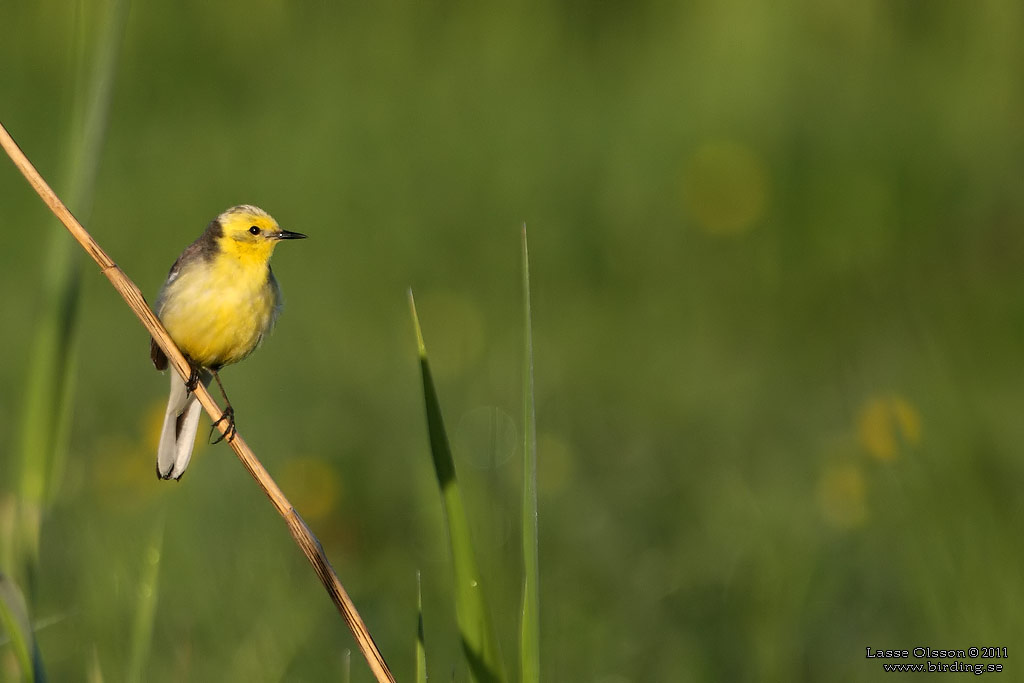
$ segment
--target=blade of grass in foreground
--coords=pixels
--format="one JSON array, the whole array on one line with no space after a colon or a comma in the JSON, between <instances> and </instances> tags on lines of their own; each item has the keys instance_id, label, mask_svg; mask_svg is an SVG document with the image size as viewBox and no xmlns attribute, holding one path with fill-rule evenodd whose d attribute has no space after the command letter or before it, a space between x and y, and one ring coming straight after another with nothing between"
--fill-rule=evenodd
<instances>
[{"instance_id":1,"label":"blade of grass in foreground","mask_svg":"<svg viewBox=\"0 0 1024 683\"><path fill-rule=\"evenodd\" d=\"M464 650L472 677L480 683L498 683L506 680L496 636L491 623L473 547L468 523L437 395L430 370L426 350L411 290L408 295L416 334L423 382L430 447L441 493L444 513L448 529L454 576L456 613Z\"/></svg>"},{"instance_id":2,"label":"blade of grass in foreground","mask_svg":"<svg viewBox=\"0 0 1024 683\"><path fill-rule=\"evenodd\" d=\"M425 640L423 619L422 592L420 572L417 570L417 599L418 617L417 632L416 655L416 677L415 679L417 683L426 683L427 679L426 667L425 644Z\"/></svg>"},{"instance_id":3,"label":"blade of grass in foreground","mask_svg":"<svg viewBox=\"0 0 1024 683\"><path fill-rule=\"evenodd\" d=\"M18 665L21 670L22 680L33 683L42 683L46 680L40 654L23 594L14 582L7 576L0 574L0 623L9 635Z\"/></svg>"},{"instance_id":4,"label":"blade of grass in foreground","mask_svg":"<svg viewBox=\"0 0 1024 683\"><path fill-rule=\"evenodd\" d=\"M520 640L520 669L522 683L536 683L540 681L539 585L537 473L536 415L535 408L531 308L528 251L526 227L524 223L522 231L522 282L524 310L523 421L523 460L524 464L522 518L522 546L524 568L522 602L522 618Z\"/></svg>"},{"instance_id":5,"label":"blade of grass in foreground","mask_svg":"<svg viewBox=\"0 0 1024 683\"><path fill-rule=\"evenodd\" d=\"M19 527L18 570L34 565L38 551L40 522L44 506L54 498L63 469L72 412L71 405L76 364L77 315L80 283L81 257L76 245L58 227L53 232L47 258L44 295L28 370L19 446L21 461ZM100 153L105 133L117 62L128 13L128 0L113 0L107 12L93 22L99 28L91 75L77 78L74 119L66 173L68 206L84 221L90 213ZM80 14L77 18L80 28L85 24ZM88 36L82 34L83 52Z\"/></svg>"},{"instance_id":6,"label":"blade of grass in foreground","mask_svg":"<svg viewBox=\"0 0 1024 683\"><path fill-rule=\"evenodd\" d=\"M150 652L158 595L158 585L164 533L164 520L161 514L145 552L145 566L142 579L139 584L137 608L132 632L128 673L125 680L129 683L134 683L143 680L143 671Z\"/></svg>"},{"instance_id":7,"label":"blade of grass in foreground","mask_svg":"<svg viewBox=\"0 0 1024 683\"><path fill-rule=\"evenodd\" d=\"M87 683L104 683L104 679L98 653L94 645L92 652L92 657L91 664L88 670L87 677Z\"/></svg>"}]
</instances>

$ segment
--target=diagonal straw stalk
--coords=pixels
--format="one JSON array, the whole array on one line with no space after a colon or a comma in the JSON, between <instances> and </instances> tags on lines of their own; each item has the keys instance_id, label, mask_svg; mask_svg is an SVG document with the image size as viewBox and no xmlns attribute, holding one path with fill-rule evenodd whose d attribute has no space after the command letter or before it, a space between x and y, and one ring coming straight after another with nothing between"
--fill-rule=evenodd
<instances>
[{"instance_id":1,"label":"diagonal straw stalk","mask_svg":"<svg viewBox=\"0 0 1024 683\"><path fill-rule=\"evenodd\" d=\"M307 558L350 629L371 670L378 681L394 683L394 679L366 626L330 564L318 540L240 435L236 434L229 443L244 466L270 500L275 509L284 519L293 538ZM170 364L184 381L190 377L191 369L186 360L146 302L141 292L76 219L48 185L17 145L4 126L0 122L0 144L43 201L96 263L167 356ZM193 393L213 420L219 419L223 412L206 389L200 384ZM226 436L229 426L224 420L217 428Z\"/></svg>"}]
</instances>

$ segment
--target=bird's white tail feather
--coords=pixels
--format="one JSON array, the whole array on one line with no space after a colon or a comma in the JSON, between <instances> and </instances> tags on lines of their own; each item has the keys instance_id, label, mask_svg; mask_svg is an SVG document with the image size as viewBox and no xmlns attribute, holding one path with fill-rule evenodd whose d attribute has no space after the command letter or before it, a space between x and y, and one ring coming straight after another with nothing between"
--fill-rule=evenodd
<instances>
[{"instance_id":1,"label":"bird's white tail feather","mask_svg":"<svg viewBox=\"0 0 1024 683\"><path fill-rule=\"evenodd\" d=\"M162 479L180 479L188 465L192 454L202 408L194 394L187 391L186 385L177 374L171 372L171 387L157 454L157 476ZM212 377L204 371L201 375L201 382L206 386Z\"/></svg>"}]
</instances>

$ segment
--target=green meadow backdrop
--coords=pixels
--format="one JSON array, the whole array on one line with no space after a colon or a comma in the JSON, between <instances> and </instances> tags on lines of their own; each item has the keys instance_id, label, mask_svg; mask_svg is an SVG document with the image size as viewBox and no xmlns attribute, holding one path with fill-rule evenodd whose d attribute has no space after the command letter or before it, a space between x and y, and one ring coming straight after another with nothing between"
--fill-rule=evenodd
<instances>
[{"instance_id":1,"label":"green meadow backdrop","mask_svg":"<svg viewBox=\"0 0 1024 683\"><path fill-rule=\"evenodd\" d=\"M223 208L253 202L310 239L281 246L273 261L287 303L275 331L252 358L223 372L241 432L317 534L399 681L413 679L419 570L428 669L433 680L468 680L455 621L446 534L431 460L407 288L413 288L504 658L514 678L521 578L522 364L521 224L530 234L539 473L541 674L546 681L876 681L884 674L864 649L1009 647L1009 679L1024 676L1024 544L1024 5L1015 1L708 1L440 3L225 2L131 3L120 39L114 3L4 0L0 7L0 120L118 264L153 299L173 260ZM91 262L82 264L77 312L58 317L73 330L54 461L43 467L22 457L30 377L66 236L7 159L0 161L0 559L26 597L50 681L370 681L349 633L274 512L226 445L200 446L181 483L156 481L153 458L169 380L150 366L147 335ZM34 552L17 501L33 485L39 501ZM0 680L18 680L14 643L0 632Z\"/></svg>"}]
</instances>

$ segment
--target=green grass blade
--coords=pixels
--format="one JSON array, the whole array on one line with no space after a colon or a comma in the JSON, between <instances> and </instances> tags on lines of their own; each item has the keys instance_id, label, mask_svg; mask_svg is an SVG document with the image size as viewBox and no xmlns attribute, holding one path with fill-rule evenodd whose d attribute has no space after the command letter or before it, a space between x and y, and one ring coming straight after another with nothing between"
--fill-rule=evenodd
<instances>
[{"instance_id":1,"label":"green grass blade","mask_svg":"<svg viewBox=\"0 0 1024 683\"><path fill-rule=\"evenodd\" d=\"M472 677L480 683L491 683L506 680L497 639L491 622L470 534L470 530L436 391L431 374L425 346L411 290L409 294L411 311L416 333L423 382L430 447L442 498L443 508L448 530L454 573L456 614L464 649Z\"/></svg>"},{"instance_id":2,"label":"green grass blade","mask_svg":"<svg viewBox=\"0 0 1024 683\"><path fill-rule=\"evenodd\" d=\"M0 573L0 622L5 632L9 634L11 644L22 675L22 680L33 683L42 683L46 680L40 654L23 594L13 580Z\"/></svg>"},{"instance_id":3,"label":"green grass blade","mask_svg":"<svg viewBox=\"0 0 1024 683\"><path fill-rule=\"evenodd\" d=\"M128 672L125 680L132 683L144 680L143 669L148 659L151 646L158 596L159 577L164 533L164 521L162 516L155 527L145 553L145 566L138 590L137 605L131 639Z\"/></svg>"},{"instance_id":4,"label":"green grass blade","mask_svg":"<svg viewBox=\"0 0 1024 683\"><path fill-rule=\"evenodd\" d=\"M415 679L417 683L426 683L427 679L425 647L425 638L423 618L422 593L421 579L420 572L417 570L417 609L418 615L417 632L416 655L416 675Z\"/></svg>"},{"instance_id":5,"label":"green grass blade","mask_svg":"<svg viewBox=\"0 0 1024 683\"><path fill-rule=\"evenodd\" d=\"M98 652L94 645L92 652L92 660L87 675L87 683L104 683L104 678Z\"/></svg>"},{"instance_id":6,"label":"green grass blade","mask_svg":"<svg viewBox=\"0 0 1024 683\"><path fill-rule=\"evenodd\" d=\"M520 669L522 683L536 683L540 680L539 559L537 483L537 454L531 307L528 252L526 228L525 223L522 230L522 276L524 329L523 402L523 460L524 464L522 514L522 548L524 565L520 643Z\"/></svg>"},{"instance_id":7,"label":"green grass blade","mask_svg":"<svg viewBox=\"0 0 1024 683\"><path fill-rule=\"evenodd\" d=\"M80 252L62 229L55 228L50 240L44 284L44 299L29 362L19 445L21 463L18 564L31 567L38 552L39 526L43 508L56 494L63 470L72 412L71 405L76 363L76 341L81 262ZM112 0L107 13L94 21L99 31L91 73L77 91L68 165L65 199L80 220L85 221L90 213L100 153L105 133L118 56L128 16L128 0ZM83 18L78 16L79 25L84 26Z\"/></svg>"}]
</instances>

